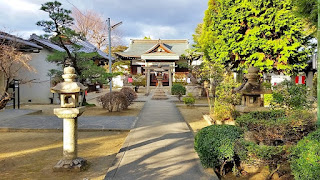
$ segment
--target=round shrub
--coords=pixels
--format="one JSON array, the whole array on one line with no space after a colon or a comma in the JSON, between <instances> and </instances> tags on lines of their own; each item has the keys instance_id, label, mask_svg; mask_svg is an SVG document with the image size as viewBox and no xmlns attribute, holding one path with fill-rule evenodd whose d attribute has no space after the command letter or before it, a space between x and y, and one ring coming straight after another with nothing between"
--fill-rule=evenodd
<instances>
[{"instance_id":1,"label":"round shrub","mask_svg":"<svg viewBox=\"0 0 320 180\"><path fill-rule=\"evenodd\" d=\"M319 179L320 175L320 129L318 129L299 141L297 145L291 149L291 160L290 164L292 172L295 178L295 179L304 180L315 180Z\"/></svg>"},{"instance_id":2,"label":"round shrub","mask_svg":"<svg viewBox=\"0 0 320 180\"><path fill-rule=\"evenodd\" d=\"M120 92L110 92L106 94L97 98L98 102L99 102L102 104L103 108L105 108L110 112L112 112L114 110L119 111L125 109L127 109L129 105L127 98L124 93Z\"/></svg>"},{"instance_id":3,"label":"round shrub","mask_svg":"<svg viewBox=\"0 0 320 180\"><path fill-rule=\"evenodd\" d=\"M193 95L191 94L193 93L188 93L188 96L183 98L184 105L185 104L188 106L193 106L195 102L195 99Z\"/></svg>"},{"instance_id":4,"label":"round shrub","mask_svg":"<svg viewBox=\"0 0 320 180\"><path fill-rule=\"evenodd\" d=\"M125 94L123 95L125 95L127 99L130 104L137 98L137 94L136 93L132 88L128 87L124 87L119 91Z\"/></svg>"},{"instance_id":5,"label":"round shrub","mask_svg":"<svg viewBox=\"0 0 320 180\"><path fill-rule=\"evenodd\" d=\"M236 140L242 136L242 132L240 128L230 125L211 125L200 130L195 137L194 147L199 156L201 162L204 167L208 167L213 168L219 167L221 172L224 163L234 161L235 156L234 147Z\"/></svg>"},{"instance_id":6,"label":"round shrub","mask_svg":"<svg viewBox=\"0 0 320 180\"><path fill-rule=\"evenodd\" d=\"M183 85L179 84L175 84L171 87L171 91L172 95L178 95L179 101L180 101L181 96L186 94L186 89Z\"/></svg>"}]
</instances>

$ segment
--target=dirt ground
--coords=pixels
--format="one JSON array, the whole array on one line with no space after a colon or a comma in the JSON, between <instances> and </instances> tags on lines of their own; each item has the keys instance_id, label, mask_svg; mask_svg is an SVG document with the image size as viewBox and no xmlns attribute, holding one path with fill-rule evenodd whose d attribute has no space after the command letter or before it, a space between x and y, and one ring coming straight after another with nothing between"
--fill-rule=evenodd
<instances>
[{"instance_id":1,"label":"dirt ground","mask_svg":"<svg viewBox=\"0 0 320 180\"><path fill-rule=\"evenodd\" d=\"M86 171L78 173L70 172L53 172L52 168L62 157L63 146L62 148L62 132L40 132L0 132L0 179L12 180L15 179L30 179L79 180L87 179L98 180L103 179L116 156L123 144L128 134L128 131L100 131L84 132L80 131L78 134L78 156L87 160L90 166ZM90 103L94 103L98 105L94 107L87 107L86 110L82 116L137 116L145 103L143 102L135 102L126 110L118 112L109 112L98 104L95 99L88 102ZM22 105L20 109L32 109L41 110L43 111L34 115L49 116L54 116L53 112L53 108L57 108L61 105L56 105L30 104L28 105Z\"/></svg>"},{"instance_id":2,"label":"dirt ground","mask_svg":"<svg viewBox=\"0 0 320 180\"><path fill-rule=\"evenodd\" d=\"M85 178L90 179L103 179L108 169L111 165L116 155L120 149L128 133L129 132L105 131L93 132L79 132L78 149L78 156L84 158L89 162L90 166L88 170L80 173L62 172L53 172L52 169L55 164L62 158L62 132L1 132L0 135L0 179L46 179L81 180Z\"/></svg>"},{"instance_id":3,"label":"dirt ground","mask_svg":"<svg viewBox=\"0 0 320 180\"><path fill-rule=\"evenodd\" d=\"M209 107L194 107L182 106L178 106L178 108L185 120L189 125L192 129L194 133L198 132L201 129L209 125L203 118L202 116L209 113Z\"/></svg>"},{"instance_id":4,"label":"dirt ground","mask_svg":"<svg viewBox=\"0 0 320 180\"><path fill-rule=\"evenodd\" d=\"M209 114L209 107L205 107L189 106L182 106L180 105L184 103L182 102L176 102L178 108L185 120L189 125L195 134L201 129L209 125L203 118L203 115L208 114ZM208 105L208 102L206 98L202 98L200 99L196 99L195 104L204 104Z\"/></svg>"}]
</instances>

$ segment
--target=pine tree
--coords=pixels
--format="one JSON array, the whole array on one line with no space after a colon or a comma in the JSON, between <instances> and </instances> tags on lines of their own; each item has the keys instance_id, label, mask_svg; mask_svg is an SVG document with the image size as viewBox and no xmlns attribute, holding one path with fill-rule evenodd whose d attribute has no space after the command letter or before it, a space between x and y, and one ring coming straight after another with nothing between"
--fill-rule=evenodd
<instances>
[{"instance_id":1,"label":"pine tree","mask_svg":"<svg viewBox=\"0 0 320 180\"><path fill-rule=\"evenodd\" d=\"M97 52L87 53L80 51L81 47L80 45L77 45L77 41L82 40L82 37L71 28L74 20L71 16L71 11L63 8L61 3L57 1L52 2L46 2L41 6L40 10L47 12L49 16L50 20L43 20L36 23L37 25L42 27L45 32L50 34L51 36L50 40L54 42L63 48L66 52L56 52L48 56L47 60L65 66L73 66L75 69L80 81L84 83L86 80L90 80L93 83L97 82L102 83L106 83L108 77L112 75L107 73L105 69L94 64L92 60L97 57L101 57ZM50 71L56 73L53 76L61 74L61 72L57 71Z\"/></svg>"}]
</instances>

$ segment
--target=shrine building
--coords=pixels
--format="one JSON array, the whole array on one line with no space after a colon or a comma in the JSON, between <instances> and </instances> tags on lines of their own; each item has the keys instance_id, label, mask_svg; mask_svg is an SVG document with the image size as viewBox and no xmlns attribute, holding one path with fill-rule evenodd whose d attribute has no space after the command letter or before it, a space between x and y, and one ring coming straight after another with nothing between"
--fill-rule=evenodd
<instances>
[{"instance_id":1,"label":"shrine building","mask_svg":"<svg viewBox=\"0 0 320 180\"><path fill-rule=\"evenodd\" d=\"M163 72L163 80L162 82L163 86L169 86L171 87L174 80L175 75L183 75L188 73L188 69L179 67L177 64L187 62L186 59L182 58L181 55L186 53L185 50L190 48L189 40L164 40L136 39L132 39L128 49L123 52L116 53L118 57L122 60L130 60L131 69L130 70L132 75L139 74L145 74L147 77L147 88L150 86L156 86L158 82L156 77L159 70Z\"/></svg>"}]
</instances>

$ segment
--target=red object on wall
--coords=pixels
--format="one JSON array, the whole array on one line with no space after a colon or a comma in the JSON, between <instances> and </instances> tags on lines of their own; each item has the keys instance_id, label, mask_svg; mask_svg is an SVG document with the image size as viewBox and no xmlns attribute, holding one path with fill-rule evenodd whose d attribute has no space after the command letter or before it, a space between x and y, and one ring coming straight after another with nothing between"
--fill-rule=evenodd
<instances>
[{"instance_id":1,"label":"red object on wall","mask_svg":"<svg viewBox=\"0 0 320 180\"><path fill-rule=\"evenodd\" d=\"M305 78L307 77L303 76L296 76L295 79L295 83L298 84L305 84Z\"/></svg>"}]
</instances>

